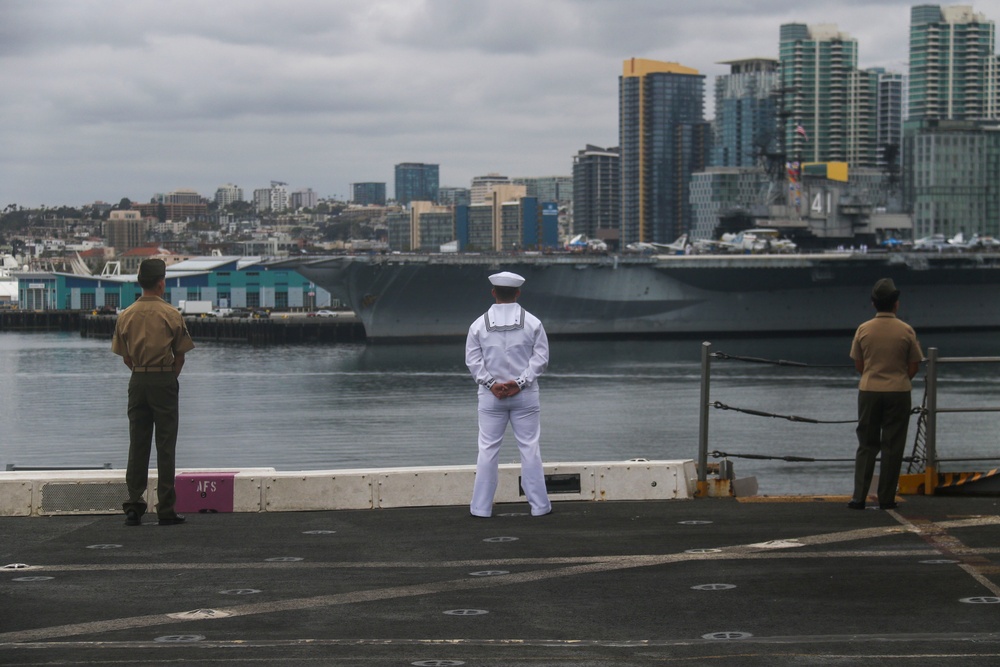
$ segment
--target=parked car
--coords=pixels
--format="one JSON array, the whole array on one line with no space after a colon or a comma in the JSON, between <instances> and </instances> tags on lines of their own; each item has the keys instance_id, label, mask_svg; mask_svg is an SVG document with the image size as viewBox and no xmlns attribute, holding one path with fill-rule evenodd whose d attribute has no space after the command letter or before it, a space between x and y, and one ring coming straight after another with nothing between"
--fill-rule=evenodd
<instances>
[{"instance_id":1,"label":"parked car","mask_svg":"<svg viewBox=\"0 0 1000 667\"><path fill-rule=\"evenodd\" d=\"M117 310L114 306L104 305L97 309L96 313L99 315L113 315L117 314Z\"/></svg>"},{"instance_id":2,"label":"parked car","mask_svg":"<svg viewBox=\"0 0 1000 667\"><path fill-rule=\"evenodd\" d=\"M336 313L334 311L323 309L313 312L307 313L307 317L336 317Z\"/></svg>"}]
</instances>

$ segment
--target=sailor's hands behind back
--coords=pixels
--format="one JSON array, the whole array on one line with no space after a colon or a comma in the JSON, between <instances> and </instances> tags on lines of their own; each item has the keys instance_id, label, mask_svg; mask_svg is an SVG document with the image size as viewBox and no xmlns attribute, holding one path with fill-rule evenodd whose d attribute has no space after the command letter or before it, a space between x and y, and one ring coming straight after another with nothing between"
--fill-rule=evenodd
<instances>
[{"instance_id":1,"label":"sailor's hands behind back","mask_svg":"<svg viewBox=\"0 0 1000 667\"><path fill-rule=\"evenodd\" d=\"M505 383L496 383L490 388L492 393L499 399L511 397L517 394L521 391L516 381L512 380Z\"/></svg>"}]
</instances>

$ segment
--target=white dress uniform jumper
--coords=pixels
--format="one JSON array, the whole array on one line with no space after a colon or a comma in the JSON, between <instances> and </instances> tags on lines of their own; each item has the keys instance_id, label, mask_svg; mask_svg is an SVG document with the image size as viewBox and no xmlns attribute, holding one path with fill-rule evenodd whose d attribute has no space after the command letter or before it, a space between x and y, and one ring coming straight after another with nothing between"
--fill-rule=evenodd
<instances>
[{"instance_id":1,"label":"white dress uniform jumper","mask_svg":"<svg viewBox=\"0 0 1000 667\"><path fill-rule=\"evenodd\" d=\"M540 431L540 406L537 379L547 368L549 357L547 336L540 320L515 303L497 303L470 326L466 348L466 364L479 386L478 395L479 448L476 473L470 510L474 516L491 517L498 480L498 457L504 433L509 422L518 444L521 463L521 484L534 517L551 512L551 504L546 492L543 468L539 445ZM521 392L509 397L498 398L489 390L496 382L505 383L515 380ZM490 277L495 286L515 281L518 288L524 280L514 274L503 273Z\"/></svg>"}]
</instances>

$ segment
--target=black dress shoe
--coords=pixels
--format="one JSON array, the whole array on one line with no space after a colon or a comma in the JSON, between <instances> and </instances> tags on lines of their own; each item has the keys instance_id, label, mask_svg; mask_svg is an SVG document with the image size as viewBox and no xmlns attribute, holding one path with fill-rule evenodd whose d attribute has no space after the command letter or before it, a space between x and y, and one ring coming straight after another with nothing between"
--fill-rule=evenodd
<instances>
[{"instance_id":1,"label":"black dress shoe","mask_svg":"<svg viewBox=\"0 0 1000 667\"><path fill-rule=\"evenodd\" d=\"M889 503L881 504L879 506L879 510L888 510L897 509L898 505L894 502Z\"/></svg>"},{"instance_id":2,"label":"black dress shoe","mask_svg":"<svg viewBox=\"0 0 1000 667\"><path fill-rule=\"evenodd\" d=\"M137 526L141 525L141 519L138 513L134 510L130 510L126 513L125 526Z\"/></svg>"},{"instance_id":3,"label":"black dress shoe","mask_svg":"<svg viewBox=\"0 0 1000 667\"><path fill-rule=\"evenodd\" d=\"M165 518L159 518L158 524L162 526L169 525L176 525L185 523L186 519L183 515L175 515L174 516Z\"/></svg>"},{"instance_id":4,"label":"black dress shoe","mask_svg":"<svg viewBox=\"0 0 1000 667\"><path fill-rule=\"evenodd\" d=\"M847 506L849 509L858 510L864 510L866 506L864 502L850 501Z\"/></svg>"}]
</instances>

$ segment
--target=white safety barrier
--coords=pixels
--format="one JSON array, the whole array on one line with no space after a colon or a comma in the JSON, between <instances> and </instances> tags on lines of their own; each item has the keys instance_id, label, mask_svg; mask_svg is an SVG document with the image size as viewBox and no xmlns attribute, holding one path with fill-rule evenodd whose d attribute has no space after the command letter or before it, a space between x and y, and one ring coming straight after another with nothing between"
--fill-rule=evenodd
<instances>
[{"instance_id":1,"label":"white safety barrier","mask_svg":"<svg viewBox=\"0 0 1000 667\"><path fill-rule=\"evenodd\" d=\"M268 512L464 505L469 502L475 473L475 466L456 466L283 472L272 468L228 469L181 469L177 473L178 512ZM697 478L694 460L651 461L635 460L620 462L549 463L544 466L550 498L554 501L582 500L595 501L689 499L694 496ZM75 471L22 471L0 472L0 516L34 516L120 513L127 494L123 470L104 469ZM525 502L520 487L520 465L501 464L496 503ZM151 509L155 504L156 470L150 472L146 501Z\"/></svg>"}]
</instances>

